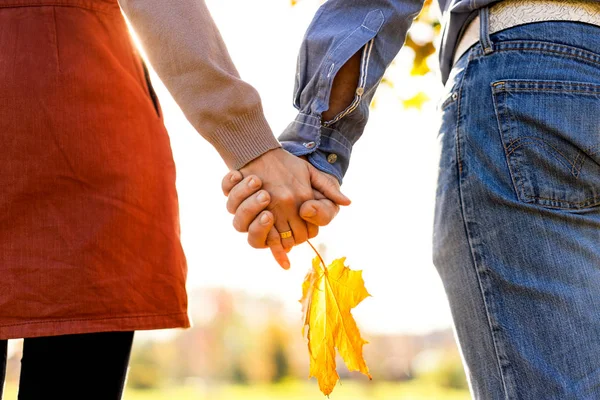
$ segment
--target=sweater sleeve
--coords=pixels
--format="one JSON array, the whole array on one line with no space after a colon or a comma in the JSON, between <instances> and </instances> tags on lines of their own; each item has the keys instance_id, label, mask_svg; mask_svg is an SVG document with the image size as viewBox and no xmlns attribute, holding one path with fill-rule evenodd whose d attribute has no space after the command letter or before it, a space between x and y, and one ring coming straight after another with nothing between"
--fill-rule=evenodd
<instances>
[{"instance_id":1,"label":"sweater sleeve","mask_svg":"<svg viewBox=\"0 0 600 400\"><path fill-rule=\"evenodd\" d=\"M151 64L193 127L216 148L228 167L238 169L269 150L280 147L264 116L259 95L251 85L241 80L204 0L181 0L169 2L162 0L119 0L120 6L136 32Z\"/></svg>"}]
</instances>

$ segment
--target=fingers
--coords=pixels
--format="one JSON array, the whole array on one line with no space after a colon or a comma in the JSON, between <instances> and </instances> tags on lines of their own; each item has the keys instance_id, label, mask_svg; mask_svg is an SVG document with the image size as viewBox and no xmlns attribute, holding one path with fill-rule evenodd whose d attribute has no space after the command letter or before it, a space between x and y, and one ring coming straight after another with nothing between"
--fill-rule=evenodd
<instances>
[{"instance_id":1,"label":"fingers","mask_svg":"<svg viewBox=\"0 0 600 400\"><path fill-rule=\"evenodd\" d=\"M293 237L294 245L298 245L304 243L308 238L308 231L306 223L300 218L295 217L288 222L291 228L293 233Z\"/></svg>"},{"instance_id":2,"label":"fingers","mask_svg":"<svg viewBox=\"0 0 600 400\"><path fill-rule=\"evenodd\" d=\"M235 214L239 206L249 197L260 189L262 185L262 181L257 177L253 175L250 175L244 179L233 187L229 192L226 206L228 211L232 214ZM225 191L226 187L223 185Z\"/></svg>"},{"instance_id":3,"label":"fingers","mask_svg":"<svg viewBox=\"0 0 600 400\"><path fill-rule=\"evenodd\" d=\"M230 170L225 176L222 181L222 190L225 196L228 196L232 188L236 185L243 180L243 176L241 172L236 170Z\"/></svg>"},{"instance_id":4,"label":"fingers","mask_svg":"<svg viewBox=\"0 0 600 400\"><path fill-rule=\"evenodd\" d=\"M251 247L255 248L260 249L268 247L266 243L268 238L268 236L274 225L274 218L272 214L268 211L264 211L251 223L248 229L248 242Z\"/></svg>"},{"instance_id":5,"label":"fingers","mask_svg":"<svg viewBox=\"0 0 600 400\"><path fill-rule=\"evenodd\" d=\"M285 250L282 245L280 235L274 227L274 219L272 214L268 211L263 211L258 218L257 218L250 224L249 231L248 241L251 246L255 248L263 248L270 247L273 256L279 265L286 270L290 268L290 263Z\"/></svg>"},{"instance_id":6,"label":"fingers","mask_svg":"<svg viewBox=\"0 0 600 400\"><path fill-rule=\"evenodd\" d=\"M340 205L350 205L351 201L341 192L339 183L336 178L332 175L322 172L318 170L310 164L308 164L310 179L312 187L320 192L332 201Z\"/></svg>"},{"instance_id":7,"label":"fingers","mask_svg":"<svg viewBox=\"0 0 600 400\"><path fill-rule=\"evenodd\" d=\"M267 244L270 248L273 256L280 266L286 270L290 268L290 263L288 258L286 252L281 243L281 239L278 231L273 227L269 232L267 236Z\"/></svg>"},{"instance_id":8,"label":"fingers","mask_svg":"<svg viewBox=\"0 0 600 400\"><path fill-rule=\"evenodd\" d=\"M319 232L319 228L318 226L311 223L307 223L308 237L308 239L312 239L317 236Z\"/></svg>"},{"instance_id":9,"label":"fingers","mask_svg":"<svg viewBox=\"0 0 600 400\"><path fill-rule=\"evenodd\" d=\"M332 221L339 211L339 206L328 199L321 199L319 200L311 200L307 201L301 205L299 213L300 217L307 222L319 226L326 226Z\"/></svg>"},{"instance_id":10,"label":"fingers","mask_svg":"<svg viewBox=\"0 0 600 400\"><path fill-rule=\"evenodd\" d=\"M278 221L276 217L275 227L277 232L280 239L280 243L287 253L295 244L294 233L287 220L279 220ZM281 234L285 234L290 237L282 237ZM287 232L291 232L292 234L291 236L286 234Z\"/></svg>"},{"instance_id":11,"label":"fingers","mask_svg":"<svg viewBox=\"0 0 600 400\"><path fill-rule=\"evenodd\" d=\"M251 224L257 217L270 203L270 195L264 190L260 190L256 194L249 197L241 203L235 212L233 223L234 228L239 232L248 232L249 227Z\"/></svg>"}]
</instances>

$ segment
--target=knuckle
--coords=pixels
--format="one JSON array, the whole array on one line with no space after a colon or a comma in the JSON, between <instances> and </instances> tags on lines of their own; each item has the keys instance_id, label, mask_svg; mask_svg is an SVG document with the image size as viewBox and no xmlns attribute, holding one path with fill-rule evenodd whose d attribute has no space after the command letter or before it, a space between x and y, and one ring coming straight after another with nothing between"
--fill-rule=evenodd
<instances>
[{"instance_id":1,"label":"knuckle","mask_svg":"<svg viewBox=\"0 0 600 400\"><path fill-rule=\"evenodd\" d=\"M268 202L271 200L271 196L270 195L267 191L263 190L261 190L257 193L256 198L256 200L260 203Z\"/></svg>"},{"instance_id":2,"label":"knuckle","mask_svg":"<svg viewBox=\"0 0 600 400\"><path fill-rule=\"evenodd\" d=\"M295 203L295 197L293 192L289 190L284 190L286 191L281 191L277 196L278 198L280 203L285 204Z\"/></svg>"},{"instance_id":3,"label":"knuckle","mask_svg":"<svg viewBox=\"0 0 600 400\"><path fill-rule=\"evenodd\" d=\"M255 175L249 175L245 180L245 188L247 188L252 191L257 189L258 188L262 185L262 183L259 178Z\"/></svg>"},{"instance_id":4,"label":"knuckle","mask_svg":"<svg viewBox=\"0 0 600 400\"><path fill-rule=\"evenodd\" d=\"M300 189L299 192L298 196L302 199L306 201L307 200L313 199L314 197L312 188L308 188L304 187Z\"/></svg>"}]
</instances>

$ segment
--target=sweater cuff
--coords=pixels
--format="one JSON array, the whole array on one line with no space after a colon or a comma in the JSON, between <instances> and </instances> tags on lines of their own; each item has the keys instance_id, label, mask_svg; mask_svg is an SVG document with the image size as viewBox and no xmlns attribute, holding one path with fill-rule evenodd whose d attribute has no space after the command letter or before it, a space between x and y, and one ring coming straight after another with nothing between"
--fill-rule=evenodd
<instances>
[{"instance_id":1,"label":"sweater cuff","mask_svg":"<svg viewBox=\"0 0 600 400\"><path fill-rule=\"evenodd\" d=\"M219 153L229 168L238 170L251 161L270 150L281 147L274 135L264 116L262 106L259 107L228 122L218 128L207 138Z\"/></svg>"}]
</instances>

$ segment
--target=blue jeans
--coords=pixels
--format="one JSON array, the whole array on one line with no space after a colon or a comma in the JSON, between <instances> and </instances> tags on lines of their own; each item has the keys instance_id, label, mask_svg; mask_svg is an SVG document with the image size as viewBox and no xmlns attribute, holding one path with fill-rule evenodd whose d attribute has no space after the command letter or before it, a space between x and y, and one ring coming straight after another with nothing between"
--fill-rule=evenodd
<instances>
[{"instance_id":1,"label":"blue jeans","mask_svg":"<svg viewBox=\"0 0 600 400\"><path fill-rule=\"evenodd\" d=\"M442 279L451 308L455 330L473 396L477 399L564 400L600 399L600 28L589 24L563 21L534 23L515 27L490 35L484 22L481 28L480 41L458 60L446 85L439 138L441 145L433 240L434 263Z\"/></svg>"}]
</instances>

